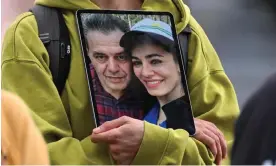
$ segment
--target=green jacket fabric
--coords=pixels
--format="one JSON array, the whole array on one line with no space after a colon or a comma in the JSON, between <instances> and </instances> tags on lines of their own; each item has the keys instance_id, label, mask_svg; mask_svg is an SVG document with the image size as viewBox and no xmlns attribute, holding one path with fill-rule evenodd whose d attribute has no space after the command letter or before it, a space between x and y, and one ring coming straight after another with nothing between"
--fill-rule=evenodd
<instances>
[{"instance_id":1,"label":"green jacket fabric","mask_svg":"<svg viewBox=\"0 0 276 166\"><path fill-rule=\"evenodd\" d=\"M36 22L32 13L28 12L19 16L6 33L3 44L2 57L2 88L15 93L22 97L32 110L33 117L48 144L49 151L52 164L114 164L109 154L107 145L103 144L95 144L91 142L90 135L94 126L91 108L89 102L89 96L79 37L75 17L75 13L77 9L100 9L89 0L36 0L35 3L52 7L62 8L64 17L69 28L72 48L71 67L66 86L61 99L53 82L49 67L49 57L43 44L38 37L38 31ZM233 125L239 113L237 99L232 85L225 73L217 54L211 44L201 27L191 15L189 9L181 0L177 1L165 0L145 0L141 10L162 11L170 11L174 16L177 32L182 31L188 23L192 29L192 34L189 42L188 69L188 75L187 75L194 116L214 123L223 133L227 139L228 149L231 149L233 138ZM190 137L185 130L180 130L164 129L158 126L145 122L145 130L143 140L139 150L132 164L190 164L194 165L201 164L214 164L214 157L204 144ZM228 164L228 159L222 163Z\"/></svg>"}]
</instances>

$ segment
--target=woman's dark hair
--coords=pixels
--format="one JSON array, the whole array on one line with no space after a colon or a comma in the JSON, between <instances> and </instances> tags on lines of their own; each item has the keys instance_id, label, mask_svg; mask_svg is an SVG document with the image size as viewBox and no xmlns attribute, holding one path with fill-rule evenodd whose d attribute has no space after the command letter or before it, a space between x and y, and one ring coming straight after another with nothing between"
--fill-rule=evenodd
<instances>
[{"instance_id":1,"label":"woman's dark hair","mask_svg":"<svg viewBox=\"0 0 276 166\"><path fill-rule=\"evenodd\" d=\"M138 47L140 47L146 45L152 45L160 47L167 52L172 54L175 61L176 62L178 62L176 47L175 42L168 39L160 36L160 40L153 36L146 33L140 32L142 33L135 33L135 35L131 36L131 38L124 46L125 50L131 55L132 50L133 50Z\"/></svg>"}]
</instances>

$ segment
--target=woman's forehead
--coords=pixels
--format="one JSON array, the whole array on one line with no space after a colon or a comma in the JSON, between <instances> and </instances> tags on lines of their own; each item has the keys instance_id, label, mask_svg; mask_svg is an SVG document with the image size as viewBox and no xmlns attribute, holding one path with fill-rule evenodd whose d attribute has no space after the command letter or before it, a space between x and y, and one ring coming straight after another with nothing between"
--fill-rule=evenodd
<instances>
[{"instance_id":1,"label":"woman's forehead","mask_svg":"<svg viewBox=\"0 0 276 166\"><path fill-rule=\"evenodd\" d=\"M133 49L132 54L132 56L137 57L156 57L152 55L160 55L160 57L162 57L170 53L167 52L161 47L155 45L151 45L147 44L148 45L142 45L137 47Z\"/></svg>"}]
</instances>

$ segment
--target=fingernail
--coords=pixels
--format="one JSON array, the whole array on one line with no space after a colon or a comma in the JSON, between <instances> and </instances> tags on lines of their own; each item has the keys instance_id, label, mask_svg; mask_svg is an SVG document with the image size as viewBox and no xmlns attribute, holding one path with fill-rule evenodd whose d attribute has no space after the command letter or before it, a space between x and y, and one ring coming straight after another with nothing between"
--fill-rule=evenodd
<instances>
[{"instance_id":1,"label":"fingernail","mask_svg":"<svg viewBox=\"0 0 276 166\"><path fill-rule=\"evenodd\" d=\"M96 133L100 132L100 127L93 129L93 132Z\"/></svg>"}]
</instances>

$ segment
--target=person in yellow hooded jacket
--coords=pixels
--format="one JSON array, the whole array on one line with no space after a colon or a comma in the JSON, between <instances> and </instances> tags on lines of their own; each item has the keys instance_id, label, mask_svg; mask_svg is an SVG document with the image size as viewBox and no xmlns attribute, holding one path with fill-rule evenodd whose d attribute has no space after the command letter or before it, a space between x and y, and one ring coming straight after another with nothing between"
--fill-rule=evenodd
<instances>
[{"instance_id":1,"label":"person in yellow hooded jacket","mask_svg":"<svg viewBox=\"0 0 276 166\"><path fill-rule=\"evenodd\" d=\"M123 117L113 121L107 122L99 128L95 129L90 106L88 90L86 86L85 71L81 54L81 48L75 18L75 12L79 9L137 9L151 11L170 11L174 16L177 32L181 32L189 23L192 31L189 43L188 68L187 78L190 94L196 126L203 120L209 121L200 125L212 123L223 133L230 151L233 139L233 125L239 113L237 99L233 86L224 71L217 54L201 27L191 15L188 7L180 0L137 0L129 2L128 0L61 0L57 1L47 0L36 0L34 3L51 7L61 8L70 33L72 52L70 72L61 98L53 82L49 67L49 57L47 51L38 36L37 24L33 14L29 12L20 15L8 30L4 39L2 54L2 88L16 93L25 101L32 110L31 112L36 123L43 135L48 145L51 164L131 164L139 165L148 164L178 164L188 164L192 165L221 163L216 161L216 152L211 151L200 139L200 135L206 138L207 133L197 133L195 137L189 137L188 131L180 130L164 129L155 125L128 117ZM217 143L218 136L214 136L212 142ZM224 159L222 164L228 164L228 159ZM90 137L92 129L94 133ZM217 151L222 150L218 147Z\"/></svg>"}]
</instances>

